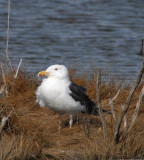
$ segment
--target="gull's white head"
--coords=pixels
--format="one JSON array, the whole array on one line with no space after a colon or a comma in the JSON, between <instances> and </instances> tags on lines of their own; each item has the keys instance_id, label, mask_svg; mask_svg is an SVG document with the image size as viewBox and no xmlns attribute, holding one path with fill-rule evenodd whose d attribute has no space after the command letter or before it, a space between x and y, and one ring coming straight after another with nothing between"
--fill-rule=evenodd
<instances>
[{"instance_id":1,"label":"gull's white head","mask_svg":"<svg viewBox=\"0 0 144 160\"><path fill-rule=\"evenodd\" d=\"M67 67L63 65L61 65L55 64L57 65L53 65L48 68L44 71L39 72L38 75L42 77L42 76L46 76L55 78L60 79L65 79L69 78L69 73Z\"/></svg>"}]
</instances>

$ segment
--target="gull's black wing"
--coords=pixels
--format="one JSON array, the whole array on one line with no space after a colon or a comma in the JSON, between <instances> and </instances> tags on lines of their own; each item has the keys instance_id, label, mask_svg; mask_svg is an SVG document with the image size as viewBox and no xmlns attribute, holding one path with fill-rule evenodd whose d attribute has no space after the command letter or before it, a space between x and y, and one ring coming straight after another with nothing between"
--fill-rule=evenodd
<instances>
[{"instance_id":1,"label":"gull's black wing","mask_svg":"<svg viewBox=\"0 0 144 160\"><path fill-rule=\"evenodd\" d=\"M86 113L92 113L98 115L99 115L99 111L94 102L90 100L86 93L86 88L82 87L83 86L78 86L78 85L72 82L71 83L69 87L69 88L71 92L70 91L70 95L75 101L79 101L82 106L83 104L86 108Z\"/></svg>"}]
</instances>

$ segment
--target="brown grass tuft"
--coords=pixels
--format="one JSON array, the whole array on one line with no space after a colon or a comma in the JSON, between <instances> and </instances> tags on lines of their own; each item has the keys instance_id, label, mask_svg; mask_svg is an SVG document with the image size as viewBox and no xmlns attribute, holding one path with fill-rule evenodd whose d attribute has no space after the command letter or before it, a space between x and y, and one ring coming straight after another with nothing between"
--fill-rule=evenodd
<instances>
[{"instance_id":1,"label":"brown grass tuft","mask_svg":"<svg viewBox=\"0 0 144 160\"><path fill-rule=\"evenodd\" d=\"M78 115L79 120L77 125L77 117L75 117L75 122L73 128L69 130L68 120L69 122L69 117L66 113L62 118L62 123L63 127L61 133L58 132L58 115L48 108L40 108L36 101L35 92L37 87L40 83L37 79L20 71L16 80L13 79L14 73L9 73L6 77L6 79L9 96L7 97L4 95L0 102L1 104L5 104L5 108L7 116L11 110L14 110L9 120L8 126L4 130L1 135L0 144L0 159L17 159L15 160L24 159L40 159L44 160L49 159L98 159L107 159L144 158L144 115L144 105L143 103L139 115L134 126L128 136L122 137L120 142L116 145L113 141L114 127L114 122L111 115L105 115L108 129L108 137L107 141L104 141L101 121L100 117L92 115ZM88 88L87 93L92 100L96 102L96 85L94 79L88 79L87 76L74 76L74 71L71 71L71 77L73 81L79 85L85 86ZM101 86L101 97L102 107L105 109L110 110L109 101L109 96L114 97L119 87L116 83L107 84L103 82ZM120 94L114 104L114 108L117 119L122 111L121 104L125 104L128 95L130 90L130 86L126 86L121 90ZM127 116L129 124L135 108L136 102L144 82L143 81L134 94ZM1 84L3 84L3 80L1 75L0 80ZM121 135L123 134L123 130L121 128Z\"/></svg>"}]
</instances>

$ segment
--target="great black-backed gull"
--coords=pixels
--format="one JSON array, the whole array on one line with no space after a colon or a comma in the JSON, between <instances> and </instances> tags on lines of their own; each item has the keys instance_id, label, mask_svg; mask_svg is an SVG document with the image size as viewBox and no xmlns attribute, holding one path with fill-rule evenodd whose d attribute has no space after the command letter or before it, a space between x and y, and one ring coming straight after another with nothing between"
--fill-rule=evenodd
<instances>
[{"instance_id":1,"label":"great black-backed gull","mask_svg":"<svg viewBox=\"0 0 144 160\"><path fill-rule=\"evenodd\" d=\"M44 71L39 72L38 75L41 76L47 76L47 78L43 79L42 83L41 84L37 89L36 94L37 101L40 105L40 107L48 107L57 112L58 112L60 116L62 113L69 113L70 117L69 123L71 129L73 122L73 115L77 114L78 113L83 113L99 115L99 109L97 108L95 103L89 99L89 98L86 94L86 89L83 87L79 86L71 81L70 82L68 69L64 65L60 65L56 64L51 66ZM106 113L108 111L102 110Z\"/></svg>"}]
</instances>

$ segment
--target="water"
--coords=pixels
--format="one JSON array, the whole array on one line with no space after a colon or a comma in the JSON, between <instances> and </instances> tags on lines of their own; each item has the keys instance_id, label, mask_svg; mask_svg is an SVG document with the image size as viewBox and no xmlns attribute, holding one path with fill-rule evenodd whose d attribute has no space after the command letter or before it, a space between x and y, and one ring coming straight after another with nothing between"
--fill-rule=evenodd
<instances>
[{"instance_id":1,"label":"water","mask_svg":"<svg viewBox=\"0 0 144 160\"><path fill-rule=\"evenodd\" d=\"M140 49L140 40L144 38L144 0L123 0L119 1L109 0L65 0L33 0L27 1L11 0L10 29L9 54L13 64L17 65L20 59L23 58L23 64L26 64L29 71L32 72L38 72L53 64L66 64L69 68L72 64L76 65L79 70L82 71L90 67L90 63L92 62L94 66L99 66L103 68L107 68L110 66L114 74L119 74L121 78L134 78L138 73L141 63L141 57L136 54ZM0 55L5 56L6 41L7 33L7 7L8 3L7 0L0 0Z\"/></svg>"}]
</instances>

